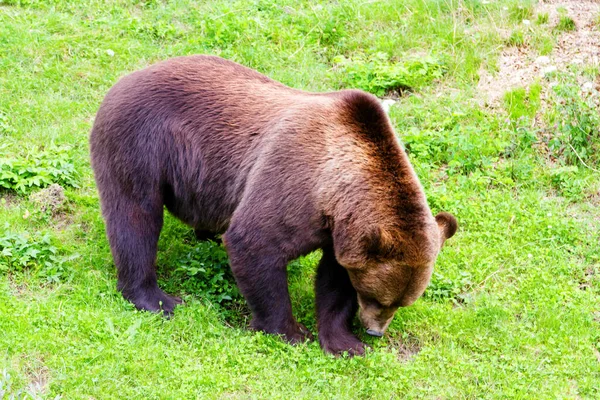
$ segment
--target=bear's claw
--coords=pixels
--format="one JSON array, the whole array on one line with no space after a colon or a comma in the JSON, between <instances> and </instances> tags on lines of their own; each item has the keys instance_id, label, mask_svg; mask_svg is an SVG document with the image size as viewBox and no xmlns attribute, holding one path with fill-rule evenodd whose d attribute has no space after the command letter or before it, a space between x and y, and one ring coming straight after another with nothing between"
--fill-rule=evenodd
<instances>
[{"instance_id":1,"label":"bear's claw","mask_svg":"<svg viewBox=\"0 0 600 400\"><path fill-rule=\"evenodd\" d=\"M181 298L168 295L157 287L153 290L139 291L134 292L132 295L125 297L134 304L137 309L155 312L162 312L166 316L171 316L173 313L176 306L182 303Z\"/></svg>"},{"instance_id":2,"label":"bear's claw","mask_svg":"<svg viewBox=\"0 0 600 400\"><path fill-rule=\"evenodd\" d=\"M343 355L346 351L349 356L363 356L368 346L353 335L319 335L319 341L322 348L325 352L338 356Z\"/></svg>"},{"instance_id":3,"label":"bear's claw","mask_svg":"<svg viewBox=\"0 0 600 400\"><path fill-rule=\"evenodd\" d=\"M303 324L297 323L297 331L291 334L284 334L284 339L291 344L296 344L314 340L314 336L312 334Z\"/></svg>"},{"instance_id":4,"label":"bear's claw","mask_svg":"<svg viewBox=\"0 0 600 400\"><path fill-rule=\"evenodd\" d=\"M302 324L295 322L294 326L288 328L284 330L278 329L273 329L266 327L259 323L254 320L250 325L251 330L262 331L269 334L280 335L283 340L291 344L297 344L306 342L314 340L314 337L308 329Z\"/></svg>"}]
</instances>

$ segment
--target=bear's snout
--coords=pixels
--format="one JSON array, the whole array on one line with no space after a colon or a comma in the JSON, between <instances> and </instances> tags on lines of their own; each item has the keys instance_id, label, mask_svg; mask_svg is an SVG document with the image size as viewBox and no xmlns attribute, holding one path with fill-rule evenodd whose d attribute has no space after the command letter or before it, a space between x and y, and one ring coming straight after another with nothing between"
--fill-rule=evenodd
<instances>
[{"instance_id":1,"label":"bear's snout","mask_svg":"<svg viewBox=\"0 0 600 400\"><path fill-rule=\"evenodd\" d=\"M393 318L396 308L390 307L384 307L372 301L365 301L359 294L358 298L359 302L359 318L364 327L368 335L379 337L383 336Z\"/></svg>"}]
</instances>

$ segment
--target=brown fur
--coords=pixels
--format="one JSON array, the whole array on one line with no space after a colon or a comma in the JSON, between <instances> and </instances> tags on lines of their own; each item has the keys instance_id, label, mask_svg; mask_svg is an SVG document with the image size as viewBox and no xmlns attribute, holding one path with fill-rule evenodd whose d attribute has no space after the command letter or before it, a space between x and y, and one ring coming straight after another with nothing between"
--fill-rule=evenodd
<instances>
[{"instance_id":1,"label":"brown fur","mask_svg":"<svg viewBox=\"0 0 600 400\"><path fill-rule=\"evenodd\" d=\"M351 333L351 320L361 302L361 319L367 328L385 329L397 307L413 303L427 286L435 258L444 240L456 231L456 221L450 214L431 215L423 190L376 97L354 90L320 94L291 89L241 65L208 55L174 58L126 76L110 90L98 112L90 138L91 156L109 239L119 277L118 289L139 308L170 313L179 300L163 293L156 284L155 263L158 237L162 226L163 207L194 228L199 238L222 232L236 281L253 311L253 328L284 335L291 342L301 341L310 334L292 317L287 285L286 266L289 261L322 247L323 257L317 271L316 292L319 338L325 351L363 353L364 345Z\"/></svg>"}]
</instances>

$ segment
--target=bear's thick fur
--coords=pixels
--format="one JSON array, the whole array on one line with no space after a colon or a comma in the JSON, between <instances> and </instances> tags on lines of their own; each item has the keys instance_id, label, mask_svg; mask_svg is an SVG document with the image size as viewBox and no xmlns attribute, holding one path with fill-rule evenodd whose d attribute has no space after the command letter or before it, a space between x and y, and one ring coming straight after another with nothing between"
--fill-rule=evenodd
<instances>
[{"instance_id":1,"label":"bear's thick fur","mask_svg":"<svg viewBox=\"0 0 600 400\"><path fill-rule=\"evenodd\" d=\"M163 207L195 229L199 238L222 233L234 276L253 313L252 328L284 336L290 342L302 341L311 334L293 318L288 291L286 267L289 261L319 248L324 252L316 276L316 303L320 344L326 352L361 354L365 347L351 331L352 319L360 306L360 319L371 334L381 336L399 306L408 306L421 295L429 281L434 262L444 240L456 232L456 219L445 212L433 218L420 184L376 97L354 89L331 93L310 93L292 89L238 64L214 56L191 56L170 59L124 77L109 91L98 112L90 138L91 158L113 257L118 270L118 290L140 309L171 313L180 300L164 293L157 285L155 266L157 244L163 221Z\"/></svg>"}]
</instances>

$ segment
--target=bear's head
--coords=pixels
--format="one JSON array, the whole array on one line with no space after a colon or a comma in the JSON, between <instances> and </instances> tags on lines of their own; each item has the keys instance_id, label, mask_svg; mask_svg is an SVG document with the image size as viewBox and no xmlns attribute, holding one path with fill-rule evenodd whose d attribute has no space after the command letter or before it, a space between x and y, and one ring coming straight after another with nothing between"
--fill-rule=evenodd
<instances>
[{"instance_id":1,"label":"bear's head","mask_svg":"<svg viewBox=\"0 0 600 400\"><path fill-rule=\"evenodd\" d=\"M434 263L445 240L453 236L457 229L457 220L450 213L441 213L434 217L432 216L406 230L385 228L367 228L351 251L345 246L336 246L336 257L341 265L345 267L358 296L359 310L359 318L369 334L375 336L382 336L398 308L411 305L421 296L429 283L433 270Z\"/></svg>"}]
</instances>

